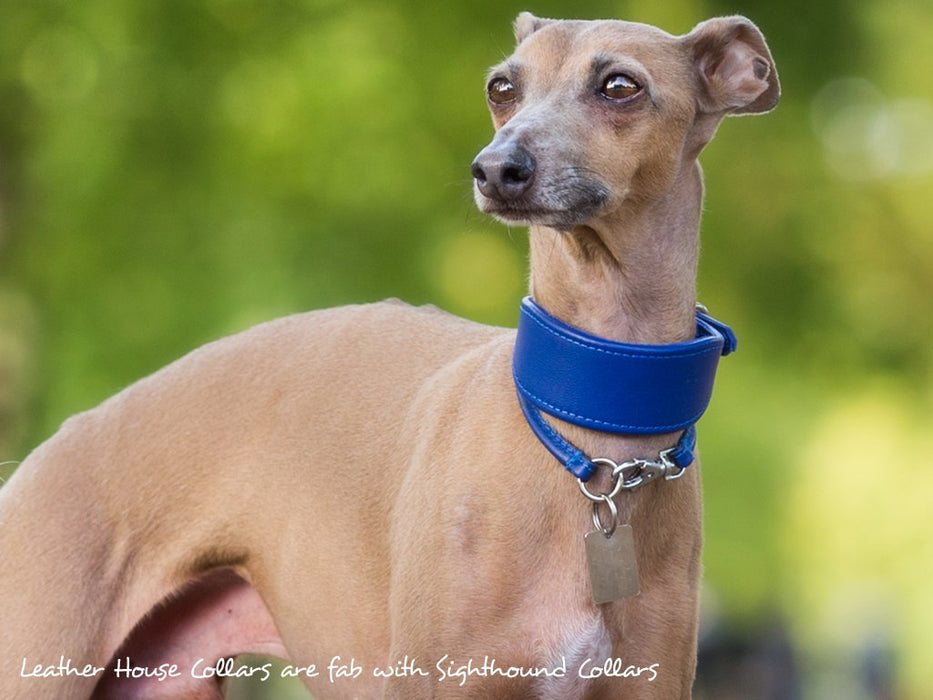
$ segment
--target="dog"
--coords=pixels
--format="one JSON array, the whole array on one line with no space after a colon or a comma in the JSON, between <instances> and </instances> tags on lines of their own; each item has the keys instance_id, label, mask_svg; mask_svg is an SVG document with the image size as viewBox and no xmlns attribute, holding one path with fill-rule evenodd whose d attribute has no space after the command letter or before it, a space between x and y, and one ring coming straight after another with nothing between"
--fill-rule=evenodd
<instances>
[{"instance_id":1,"label":"dog","mask_svg":"<svg viewBox=\"0 0 933 700\"><path fill-rule=\"evenodd\" d=\"M320 698L689 698L695 671L701 542L700 467L609 496L607 483L630 475L601 470L589 485L590 503L533 432L518 402L512 368L516 331L475 324L427 307L387 302L289 316L207 345L72 419L28 457L0 492L0 696L7 698L209 698L220 694L225 677L269 673L269 669L236 665L232 657L246 652L276 656ZM776 68L760 30L744 17L713 18L680 37L646 25L617 21L558 21L521 14L515 22L516 51L489 75L487 97L497 134L471 165L478 208L505 222L530 226L530 295L551 318L607 342L652 345L676 344L694 338L699 224L703 187L697 158L724 116L769 112L780 93ZM609 602L596 602L583 538L593 530L611 541L617 524L631 528L637 590ZM552 415L546 428L587 455L623 460L661 454L679 440L680 430L648 435L607 432Z\"/></svg>"}]
</instances>

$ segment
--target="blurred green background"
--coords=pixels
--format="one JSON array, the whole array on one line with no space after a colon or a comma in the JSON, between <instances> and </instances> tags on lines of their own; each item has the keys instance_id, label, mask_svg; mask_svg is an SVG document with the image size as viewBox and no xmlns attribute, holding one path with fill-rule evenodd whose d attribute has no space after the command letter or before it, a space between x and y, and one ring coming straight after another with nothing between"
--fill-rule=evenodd
<instances>
[{"instance_id":1,"label":"blurred green background","mask_svg":"<svg viewBox=\"0 0 933 700\"><path fill-rule=\"evenodd\" d=\"M526 235L483 218L472 207L469 162L492 134L482 95L484 70L512 50L511 21L524 8L545 16L616 17L649 22L680 34L709 16L739 12L755 20L768 38L782 78L785 98L773 115L727 121L701 158L708 178L700 284L702 299L740 334L741 352L723 364L712 408L701 424L706 508L704 635L698 698L933 698L933 605L932 470L933 298L933 4L924 0L784 0L479 1L411 2L315 0L0 0L0 463L0 477L65 419L205 341L293 311L396 296L495 324L514 325L525 278Z\"/></svg>"}]
</instances>

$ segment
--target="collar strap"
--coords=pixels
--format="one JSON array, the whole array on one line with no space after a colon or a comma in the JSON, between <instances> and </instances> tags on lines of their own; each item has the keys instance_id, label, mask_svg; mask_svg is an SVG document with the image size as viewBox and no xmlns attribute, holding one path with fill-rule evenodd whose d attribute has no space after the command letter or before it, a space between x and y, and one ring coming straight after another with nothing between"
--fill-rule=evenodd
<instances>
[{"instance_id":1,"label":"collar strap","mask_svg":"<svg viewBox=\"0 0 933 700\"><path fill-rule=\"evenodd\" d=\"M692 462L695 433L692 427L709 405L719 357L735 351L737 340L730 328L698 309L696 313L696 336L692 341L663 345L640 345L607 340L568 325L549 314L528 296L522 302L513 361L513 373L521 407L534 433L561 463L585 482L595 469L593 462L552 428L540 411L582 427L618 434L657 434L685 431L677 445L666 453L681 471Z\"/></svg>"}]
</instances>

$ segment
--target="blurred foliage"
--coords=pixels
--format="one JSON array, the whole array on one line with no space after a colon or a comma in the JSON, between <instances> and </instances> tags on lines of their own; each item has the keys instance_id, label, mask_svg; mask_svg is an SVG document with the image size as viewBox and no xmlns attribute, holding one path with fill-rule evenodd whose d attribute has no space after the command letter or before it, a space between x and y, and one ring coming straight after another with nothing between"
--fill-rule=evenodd
<instances>
[{"instance_id":1,"label":"blurred foliage","mask_svg":"<svg viewBox=\"0 0 933 700\"><path fill-rule=\"evenodd\" d=\"M927 698L933 674L926 660L933 643L933 601L924 589L933 556L924 517L933 505L933 479L921 458L931 452L933 295L933 82L917 79L933 67L928 35L933 5L915 0L738 1L496 2L399 3L325 0L0 1L0 460L20 457L64 420L203 342L284 313L388 296L435 304L485 322L513 324L525 277L525 232L504 230L472 209L468 163L492 133L481 95L484 70L512 50L510 22L521 8L546 16L619 17L654 23L679 34L711 15L740 12L754 19L767 35L782 76L784 100L772 116L728 121L701 158L708 177L700 296L741 335L741 353L724 364L712 409L701 425L705 462L707 606L733 625L752 627L778 607L805 661L808 697L861 697L853 684L857 658L881 638L895 653L899 698Z\"/></svg>"}]
</instances>

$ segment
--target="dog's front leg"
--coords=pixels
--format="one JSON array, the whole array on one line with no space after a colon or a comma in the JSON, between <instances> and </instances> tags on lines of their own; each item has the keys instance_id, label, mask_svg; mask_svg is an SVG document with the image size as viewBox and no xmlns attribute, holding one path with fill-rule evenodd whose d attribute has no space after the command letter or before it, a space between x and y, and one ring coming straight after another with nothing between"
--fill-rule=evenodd
<instances>
[{"instance_id":1,"label":"dog's front leg","mask_svg":"<svg viewBox=\"0 0 933 700\"><path fill-rule=\"evenodd\" d=\"M89 446L76 436L62 436L41 447L25 462L9 484L0 491L0 550L5 558L0 570L0 614L4 638L0 655L0 696L7 698L38 698L89 697L126 629L132 625L132 586L153 586L156 581L140 581L133 556L127 549L129 533L113 527L101 507L101 500L87 477L86 464L95 458L85 450ZM161 593L151 591L156 601Z\"/></svg>"}]
</instances>

